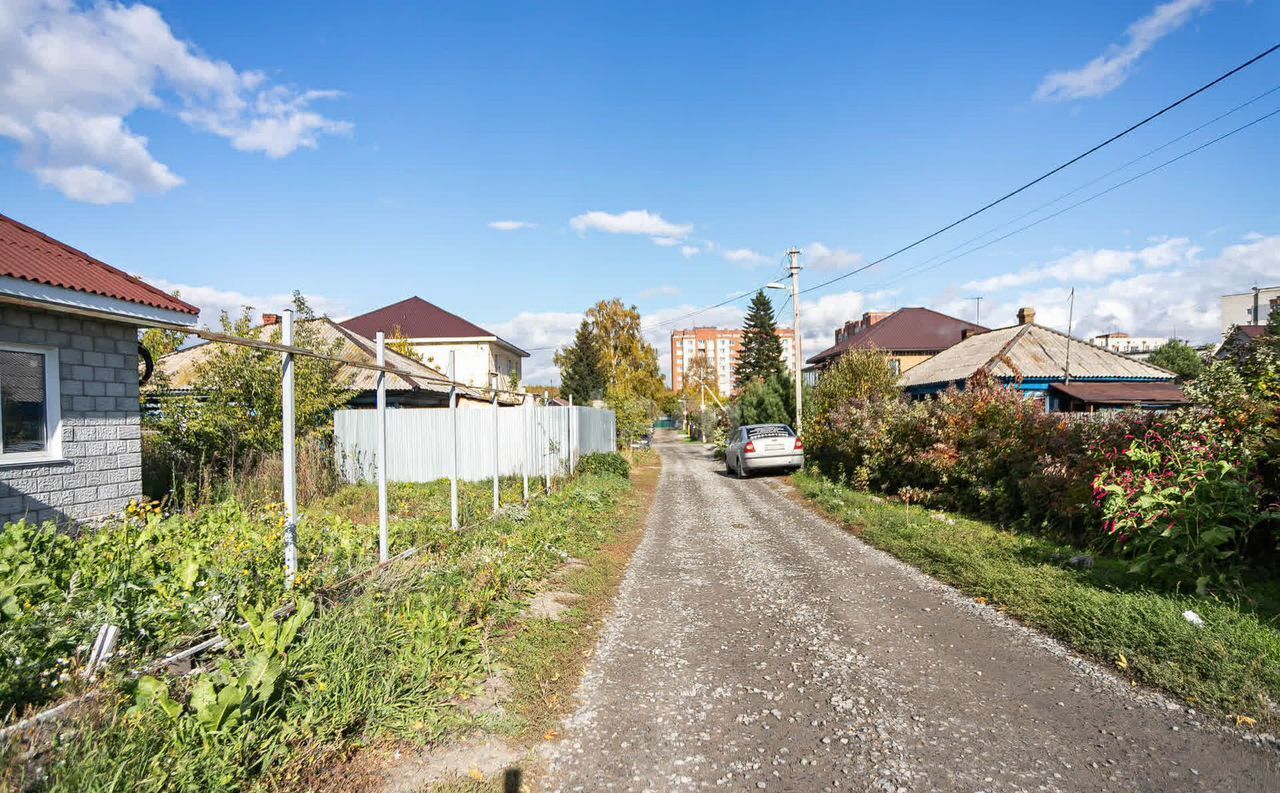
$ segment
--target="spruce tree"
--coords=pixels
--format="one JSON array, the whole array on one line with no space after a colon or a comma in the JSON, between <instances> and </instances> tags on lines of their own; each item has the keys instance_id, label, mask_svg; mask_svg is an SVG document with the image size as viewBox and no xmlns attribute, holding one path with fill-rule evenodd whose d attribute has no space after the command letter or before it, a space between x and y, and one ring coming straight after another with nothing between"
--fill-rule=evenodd
<instances>
[{"instance_id":1,"label":"spruce tree","mask_svg":"<svg viewBox=\"0 0 1280 793\"><path fill-rule=\"evenodd\" d=\"M556 357L561 370L561 395L567 399L571 394L577 404L588 404L594 400L603 398L605 390L605 379L601 364L601 357L594 330L589 321L584 318L576 332L573 344Z\"/></svg>"},{"instance_id":2,"label":"spruce tree","mask_svg":"<svg viewBox=\"0 0 1280 793\"><path fill-rule=\"evenodd\" d=\"M736 369L736 387L740 391L750 382L768 380L773 377L785 375L782 340L778 337L772 302L761 289L753 298L745 321Z\"/></svg>"}]
</instances>

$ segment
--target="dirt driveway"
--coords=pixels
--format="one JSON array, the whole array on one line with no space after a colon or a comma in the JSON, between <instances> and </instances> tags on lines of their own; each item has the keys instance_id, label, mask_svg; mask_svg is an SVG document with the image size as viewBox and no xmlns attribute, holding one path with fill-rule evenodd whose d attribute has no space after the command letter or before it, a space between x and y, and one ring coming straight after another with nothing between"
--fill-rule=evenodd
<instances>
[{"instance_id":1,"label":"dirt driveway","mask_svg":"<svg viewBox=\"0 0 1280 793\"><path fill-rule=\"evenodd\" d=\"M1160 698L1134 691L1124 682L866 545L784 497L782 478L735 481L698 446L669 442L658 447L665 465L647 528L580 690L578 711L565 722L566 739L551 748L545 788L568 790L691 790L718 786L735 790L1010 791L1280 790L1280 755Z\"/></svg>"}]
</instances>

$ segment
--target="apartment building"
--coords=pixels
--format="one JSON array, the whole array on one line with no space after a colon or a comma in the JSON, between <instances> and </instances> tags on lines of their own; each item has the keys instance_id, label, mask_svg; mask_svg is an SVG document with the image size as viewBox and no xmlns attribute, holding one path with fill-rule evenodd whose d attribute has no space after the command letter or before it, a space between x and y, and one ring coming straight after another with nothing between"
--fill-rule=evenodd
<instances>
[{"instance_id":1,"label":"apartment building","mask_svg":"<svg viewBox=\"0 0 1280 793\"><path fill-rule=\"evenodd\" d=\"M1221 313L1221 332L1224 338L1236 325L1243 326L1266 325L1271 309L1280 306L1280 286L1256 288L1248 292L1224 295L1220 297Z\"/></svg>"},{"instance_id":2,"label":"apartment building","mask_svg":"<svg viewBox=\"0 0 1280 793\"><path fill-rule=\"evenodd\" d=\"M714 373L715 385L721 395L732 395L735 391L736 367L743 333L742 329L727 329L707 327L672 331L671 337L671 382L673 390L678 392L684 388L687 370L699 356L705 356L708 364ZM782 341L784 366L788 372L793 372L796 355L796 342L794 330L790 328L777 328L777 335Z\"/></svg>"}]
</instances>

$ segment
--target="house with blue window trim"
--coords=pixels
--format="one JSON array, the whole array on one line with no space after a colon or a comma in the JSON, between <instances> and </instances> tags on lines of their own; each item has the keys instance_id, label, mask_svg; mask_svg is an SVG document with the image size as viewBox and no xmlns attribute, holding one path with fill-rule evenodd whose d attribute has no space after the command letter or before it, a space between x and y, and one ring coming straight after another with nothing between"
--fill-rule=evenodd
<instances>
[{"instance_id":1,"label":"house with blue window trim","mask_svg":"<svg viewBox=\"0 0 1280 793\"><path fill-rule=\"evenodd\" d=\"M1109 383L1106 401L1099 406L1112 407L1121 404L1156 407L1172 406L1167 394L1158 404L1147 399L1152 386L1140 384L1165 383L1172 385L1177 375L1164 369L1037 324L1034 309L1028 307L1018 310L1018 324L972 335L904 373L898 383L909 396L922 397L938 393L950 387L964 388L969 379L980 371L1030 396L1044 399L1047 411L1080 410L1082 403L1077 393L1073 398L1058 386L1065 384ZM1134 399L1129 399L1124 384L1131 384Z\"/></svg>"}]
</instances>

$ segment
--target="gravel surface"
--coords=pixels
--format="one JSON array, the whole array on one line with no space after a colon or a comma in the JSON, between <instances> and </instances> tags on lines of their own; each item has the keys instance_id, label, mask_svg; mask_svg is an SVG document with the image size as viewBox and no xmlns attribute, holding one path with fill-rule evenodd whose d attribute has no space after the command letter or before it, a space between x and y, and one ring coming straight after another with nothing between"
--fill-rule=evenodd
<instances>
[{"instance_id":1,"label":"gravel surface","mask_svg":"<svg viewBox=\"0 0 1280 793\"><path fill-rule=\"evenodd\" d=\"M565 738L550 747L546 788L566 791L727 789L744 790L995 791L1280 790L1280 754L1267 745L1246 740L1174 702L1132 689L1126 682L889 557L786 498L783 478L730 479L701 447L667 442L657 446L665 464L644 540L633 558L615 607L579 689L579 709L565 723Z\"/></svg>"}]
</instances>

